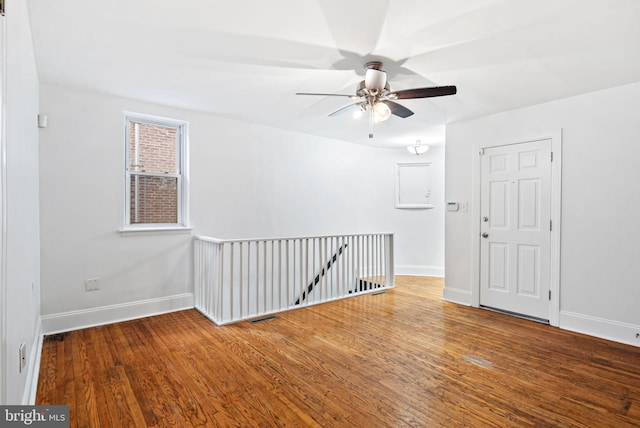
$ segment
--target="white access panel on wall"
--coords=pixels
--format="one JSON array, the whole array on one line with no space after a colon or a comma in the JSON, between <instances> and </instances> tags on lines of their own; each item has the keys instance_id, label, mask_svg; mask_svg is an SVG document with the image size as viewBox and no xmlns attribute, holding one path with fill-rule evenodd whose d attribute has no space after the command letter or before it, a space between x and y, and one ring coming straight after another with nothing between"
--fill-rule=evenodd
<instances>
[{"instance_id":1,"label":"white access panel on wall","mask_svg":"<svg viewBox=\"0 0 640 428\"><path fill-rule=\"evenodd\" d=\"M481 176L480 305L549 321L550 305L550 286L551 200L551 139L489 148L485 149L482 157Z\"/></svg>"},{"instance_id":2,"label":"white access panel on wall","mask_svg":"<svg viewBox=\"0 0 640 428\"><path fill-rule=\"evenodd\" d=\"M431 163L398 163L396 166L396 193L395 208L421 208L426 209L435 207L431 201L430 172L430 168Z\"/></svg>"}]
</instances>

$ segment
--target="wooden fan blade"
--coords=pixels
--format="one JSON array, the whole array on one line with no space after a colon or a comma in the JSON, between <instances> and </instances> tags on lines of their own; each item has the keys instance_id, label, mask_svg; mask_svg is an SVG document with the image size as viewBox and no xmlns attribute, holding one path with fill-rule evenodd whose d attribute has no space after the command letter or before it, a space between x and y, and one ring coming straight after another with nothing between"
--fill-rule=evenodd
<instances>
[{"instance_id":1,"label":"wooden fan blade","mask_svg":"<svg viewBox=\"0 0 640 428\"><path fill-rule=\"evenodd\" d=\"M339 115L343 114L348 111L352 111L354 108L354 107L358 106L358 108L360 108L359 105L361 103L355 103L346 106L333 112L330 114L329 115L330 117Z\"/></svg>"},{"instance_id":2,"label":"wooden fan blade","mask_svg":"<svg viewBox=\"0 0 640 428\"><path fill-rule=\"evenodd\" d=\"M405 90L395 91L388 95L390 98L399 99L407 99L422 98L443 96L452 95L456 94L457 90L456 86L441 86L439 87L434 87L418 88Z\"/></svg>"},{"instance_id":3,"label":"wooden fan blade","mask_svg":"<svg viewBox=\"0 0 640 428\"><path fill-rule=\"evenodd\" d=\"M392 101L386 100L382 101L380 102L382 102L388 106L392 114L393 114L399 117L404 118L408 117L414 114L414 112L407 108L399 104Z\"/></svg>"},{"instance_id":4,"label":"wooden fan blade","mask_svg":"<svg viewBox=\"0 0 640 428\"><path fill-rule=\"evenodd\" d=\"M323 93L296 93L296 95L304 95L323 96L333 96L340 97L357 98L352 95L341 94Z\"/></svg>"}]
</instances>

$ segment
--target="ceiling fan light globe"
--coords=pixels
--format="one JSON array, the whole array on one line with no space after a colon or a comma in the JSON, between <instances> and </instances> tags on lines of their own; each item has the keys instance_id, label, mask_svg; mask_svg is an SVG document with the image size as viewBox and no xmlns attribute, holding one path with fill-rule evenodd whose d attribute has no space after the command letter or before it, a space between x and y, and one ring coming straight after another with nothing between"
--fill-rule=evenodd
<instances>
[{"instance_id":1,"label":"ceiling fan light globe","mask_svg":"<svg viewBox=\"0 0 640 428\"><path fill-rule=\"evenodd\" d=\"M385 121L389 118L391 114L391 110L389 108L385 103L381 102L376 102L373 106L374 119L379 122Z\"/></svg>"}]
</instances>

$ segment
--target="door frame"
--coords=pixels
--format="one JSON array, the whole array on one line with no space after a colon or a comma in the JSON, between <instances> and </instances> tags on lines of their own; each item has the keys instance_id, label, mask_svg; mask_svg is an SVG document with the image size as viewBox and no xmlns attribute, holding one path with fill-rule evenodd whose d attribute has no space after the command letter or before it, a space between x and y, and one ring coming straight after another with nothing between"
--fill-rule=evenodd
<instances>
[{"instance_id":1,"label":"door frame","mask_svg":"<svg viewBox=\"0 0 640 428\"><path fill-rule=\"evenodd\" d=\"M472 197L472 269L471 306L480 308L480 294L481 282L480 273L481 241L480 237L481 223L481 187L482 157L484 149L551 139L552 160L551 167L551 216L552 226L550 244L550 290L551 294L549 316L549 323L553 326L559 326L560 303L560 261L561 229L561 203L562 129L531 138L518 138L508 142L481 144L473 146L473 174Z\"/></svg>"}]
</instances>

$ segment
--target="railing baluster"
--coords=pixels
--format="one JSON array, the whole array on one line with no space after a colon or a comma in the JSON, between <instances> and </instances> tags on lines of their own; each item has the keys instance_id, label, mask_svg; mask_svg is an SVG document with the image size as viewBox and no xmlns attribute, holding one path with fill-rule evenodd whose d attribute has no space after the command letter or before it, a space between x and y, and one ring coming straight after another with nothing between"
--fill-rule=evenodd
<instances>
[{"instance_id":1,"label":"railing baluster","mask_svg":"<svg viewBox=\"0 0 640 428\"><path fill-rule=\"evenodd\" d=\"M321 238L319 241L319 247L318 260L320 268L320 273L319 271L320 279L319 283L320 287L319 294L319 300L323 302L324 292L326 288L327 279L325 274L326 272L327 261L326 251L327 245L326 238Z\"/></svg>"},{"instance_id":2,"label":"railing baluster","mask_svg":"<svg viewBox=\"0 0 640 428\"><path fill-rule=\"evenodd\" d=\"M304 278L308 277L308 267L305 271L304 265L308 265L308 257L304 251L303 242L307 240L301 240L300 244L301 252L300 263L301 267L300 272L300 282L299 303L302 304L302 300L304 295L304 290L306 285L304 281ZM308 248L308 243L306 245ZM306 263L303 262L306 261ZM303 256L304 253L304 258Z\"/></svg>"},{"instance_id":3,"label":"railing baluster","mask_svg":"<svg viewBox=\"0 0 640 428\"><path fill-rule=\"evenodd\" d=\"M259 313L259 309L260 305L259 301L260 299L260 291L259 287L260 283L259 281L260 275L260 241L255 241L256 252L256 256L255 277L256 275L255 284L255 309L252 313L253 316Z\"/></svg>"},{"instance_id":4,"label":"railing baluster","mask_svg":"<svg viewBox=\"0 0 640 428\"><path fill-rule=\"evenodd\" d=\"M218 252L219 256L217 261L218 265L218 271L216 277L215 282L217 282L217 301L216 314L215 319L219 321L223 319L223 314L222 312L223 308L222 304L224 296L223 291L223 279L224 271L223 273L224 261L224 243L218 244Z\"/></svg>"},{"instance_id":5,"label":"railing baluster","mask_svg":"<svg viewBox=\"0 0 640 428\"><path fill-rule=\"evenodd\" d=\"M384 237L381 233L379 236L380 250L380 258L379 262L380 268L380 273L381 279L380 279L382 286L386 286L385 282L384 267Z\"/></svg>"},{"instance_id":6,"label":"railing baluster","mask_svg":"<svg viewBox=\"0 0 640 428\"><path fill-rule=\"evenodd\" d=\"M286 289L285 293L282 293L282 287L278 297L278 309L280 310L282 307L282 299L284 295L288 302L289 295L290 273L289 266L290 268L290 262L289 257L290 253L289 248L289 242L288 238L285 242L285 275L286 273L285 281L285 285Z\"/></svg>"},{"instance_id":7,"label":"railing baluster","mask_svg":"<svg viewBox=\"0 0 640 428\"><path fill-rule=\"evenodd\" d=\"M202 290L205 301L205 305L207 309L214 317L218 315L216 313L217 309L215 303L214 294L218 285L216 282L216 276L218 272L216 260L218 260L217 255L217 250L218 246L213 244L208 244L207 247L211 249L211 257L207 261L211 268L207 280L208 290Z\"/></svg>"},{"instance_id":8,"label":"railing baluster","mask_svg":"<svg viewBox=\"0 0 640 428\"><path fill-rule=\"evenodd\" d=\"M195 240L194 243L194 293L195 305L198 309L201 305L200 300L202 291L200 286L201 282L200 267L200 251L201 241Z\"/></svg>"},{"instance_id":9,"label":"railing baluster","mask_svg":"<svg viewBox=\"0 0 640 428\"><path fill-rule=\"evenodd\" d=\"M239 317L241 307L243 298L243 283L244 279L243 252L243 244L239 242L237 252L238 250L238 259L236 263L238 264L238 284L233 289L237 291L238 297L233 299L234 309L236 309L237 313L232 319L236 320L235 319ZM239 304L236 308L236 299L238 300Z\"/></svg>"},{"instance_id":10,"label":"railing baluster","mask_svg":"<svg viewBox=\"0 0 640 428\"><path fill-rule=\"evenodd\" d=\"M342 296L343 292L343 280L345 263L345 259L346 255L344 245L344 238L345 237L341 236L336 238L336 243L338 250L341 253L338 257L339 263L338 263L336 272L337 272L336 296Z\"/></svg>"},{"instance_id":11,"label":"railing baluster","mask_svg":"<svg viewBox=\"0 0 640 428\"><path fill-rule=\"evenodd\" d=\"M233 320L233 310L235 305L234 292L234 283L233 279L234 263L233 264L234 256L234 245L233 241L229 246L229 299L231 302L231 309L229 314L229 318ZM240 317L242 317L242 310L240 310Z\"/></svg>"},{"instance_id":12,"label":"railing baluster","mask_svg":"<svg viewBox=\"0 0 640 428\"><path fill-rule=\"evenodd\" d=\"M382 260L381 256L382 252L381 237L381 235L377 235L377 248L378 260L376 263L378 267L378 282L381 288L383 285L382 270Z\"/></svg>"},{"instance_id":13,"label":"railing baluster","mask_svg":"<svg viewBox=\"0 0 640 428\"><path fill-rule=\"evenodd\" d=\"M377 283L379 287L382 287L381 261L381 254L380 235L376 233L375 237L376 241L376 271L377 279L376 283Z\"/></svg>"},{"instance_id":14,"label":"railing baluster","mask_svg":"<svg viewBox=\"0 0 640 428\"><path fill-rule=\"evenodd\" d=\"M387 252L386 243L386 237L383 235L381 235L381 246L382 250L381 263L381 267L383 274L383 280L385 287L387 286L387 282L388 276L387 278L386 263Z\"/></svg>"},{"instance_id":15,"label":"railing baluster","mask_svg":"<svg viewBox=\"0 0 640 428\"><path fill-rule=\"evenodd\" d=\"M210 266L210 271L206 283L208 289L203 291L202 295L205 300L205 305L209 313L215 314L215 298L217 290L215 278L217 274L217 263L218 258L216 252L216 245L208 244L205 246L210 248L210 256L207 261Z\"/></svg>"},{"instance_id":16,"label":"railing baluster","mask_svg":"<svg viewBox=\"0 0 640 428\"><path fill-rule=\"evenodd\" d=\"M263 253L264 253L263 257L264 273L262 278L263 290L263 312L266 313L269 311L267 304L268 299L267 286L267 276L268 268L267 270L268 265L267 261L268 261L267 241L265 240L263 243ZM272 279L272 288L273 286L273 277Z\"/></svg>"},{"instance_id":17,"label":"railing baluster","mask_svg":"<svg viewBox=\"0 0 640 428\"><path fill-rule=\"evenodd\" d=\"M245 263L246 273L246 289L245 296L246 300L243 306L243 317L251 317L251 309L250 311L251 303L251 292L252 270L251 268L253 264L252 259L251 252L252 246L256 245L255 244L255 240L247 243L247 255Z\"/></svg>"},{"instance_id":18,"label":"railing baluster","mask_svg":"<svg viewBox=\"0 0 640 428\"><path fill-rule=\"evenodd\" d=\"M335 294L335 289L334 291L335 283L335 277L337 272L338 266L338 255L336 251L335 242L335 237L329 237L330 245L330 258L333 264L330 270L330 293L328 293L330 300ZM335 256L335 261L333 260Z\"/></svg>"},{"instance_id":19,"label":"railing baluster","mask_svg":"<svg viewBox=\"0 0 640 428\"><path fill-rule=\"evenodd\" d=\"M376 282L375 280L376 288L381 287L382 287L381 281L380 262L380 248L379 235L375 233L374 237L375 247L374 261L375 267Z\"/></svg>"},{"instance_id":20,"label":"railing baluster","mask_svg":"<svg viewBox=\"0 0 640 428\"><path fill-rule=\"evenodd\" d=\"M343 287L343 295L348 295L348 290L350 286L350 273L349 268L350 266L349 262L350 258L353 248L352 244L351 237L347 236L345 240L347 244L347 256L345 259L346 263L345 268L345 275Z\"/></svg>"},{"instance_id":21,"label":"railing baluster","mask_svg":"<svg viewBox=\"0 0 640 428\"><path fill-rule=\"evenodd\" d=\"M374 289L375 287L375 235L369 235L370 247L369 259L370 279L369 283L370 289Z\"/></svg>"},{"instance_id":22,"label":"railing baluster","mask_svg":"<svg viewBox=\"0 0 640 428\"><path fill-rule=\"evenodd\" d=\"M342 268L341 284L339 290L339 294L346 297L347 293L348 273L349 259L348 259L351 248L349 244L349 237L345 235L342 239L343 256L342 261L343 261Z\"/></svg>"},{"instance_id":23,"label":"railing baluster","mask_svg":"<svg viewBox=\"0 0 640 428\"><path fill-rule=\"evenodd\" d=\"M199 266L197 270L199 276L198 280L198 284L200 284L200 296L204 296L203 295L205 291L204 288L206 288L206 273L205 271L206 267L206 263L204 259L205 255L204 254L204 249L206 244L204 242L200 242L200 244L198 247L198 260ZM204 305L202 301L200 301L200 305Z\"/></svg>"},{"instance_id":24,"label":"railing baluster","mask_svg":"<svg viewBox=\"0 0 640 428\"><path fill-rule=\"evenodd\" d=\"M357 279L358 273L357 275L358 242L358 236L352 237L353 245L351 259L352 264L351 269L351 281L350 287L356 287L352 289L354 293L357 291Z\"/></svg>"},{"instance_id":25,"label":"railing baluster","mask_svg":"<svg viewBox=\"0 0 640 428\"><path fill-rule=\"evenodd\" d=\"M391 287L395 287L396 282L395 273L395 268L393 264L394 263L393 246L393 234L385 236L385 240L387 244L387 257L385 261L386 268L386 272L388 279L387 284Z\"/></svg>"},{"instance_id":26,"label":"railing baluster","mask_svg":"<svg viewBox=\"0 0 640 428\"><path fill-rule=\"evenodd\" d=\"M368 283L368 289L372 289L371 279L372 281L372 252L373 254L372 247L371 249L372 245L371 235L367 235L367 249L368 263L367 274L367 278L369 278Z\"/></svg>"},{"instance_id":27,"label":"railing baluster","mask_svg":"<svg viewBox=\"0 0 640 428\"><path fill-rule=\"evenodd\" d=\"M341 263L342 247L338 244L340 244L339 237L334 237L336 252L333 254L336 254L336 262L335 277L335 281L332 292L332 298L339 294L340 287L340 283Z\"/></svg>"},{"instance_id":28,"label":"railing baluster","mask_svg":"<svg viewBox=\"0 0 640 428\"><path fill-rule=\"evenodd\" d=\"M359 252L359 236L353 237L354 243L354 253L352 259L353 264L352 269L353 269L352 276L354 283L352 286L355 287L354 292L358 292L358 280L359 272L358 274Z\"/></svg>"},{"instance_id":29,"label":"railing baluster","mask_svg":"<svg viewBox=\"0 0 640 428\"><path fill-rule=\"evenodd\" d=\"M279 301L282 294L282 240L278 240L278 258L277 256L278 264L278 288L277 286L278 293L278 297ZM275 309L274 301L275 297L275 293L276 287L272 287L272 309Z\"/></svg>"},{"instance_id":30,"label":"railing baluster","mask_svg":"<svg viewBox=\"0 0 640 428\"><path fill-rule=\"evenodd\" d=\"M359 271L358 275L360 283L363 288L359 291L364 291L365 284L366 283L362 282L366 274L365 270L366 270L365 264L366 264L365 260L366 250L366 236L360 236L359 239L359 246L360 250L359 254L360 256L359 267Z\"/></svg>"},{"instance_id":31,"label":"railing baluster","mask_svg":"<svg viewBox=\"0 0 640 428\"><path fill-rule=\"evenodd\" d=\"M196 308L200 308L202 306L200 301L200 297L202 292L201 286L202 280L200 272L201 266L200 254L202 241L195 240L194 243L194 292L195 304Z\"/></svg>"},{"instance_id":32,"label":"railing baluster","mask_svg":"<svg viewBox=\"0 0 640 428\"><path fill-rule=\"evenodd\" d=\"M358 290L363 291L364 283L362 282L364 267L364 236L358 236L358 258L359 256L358 265L358 270L357 274L358 278Z\"/></svg>"},{"instance_id":33,"label":"railing baluster","mask_svg":"<svg viewBox=\"0 0 640 428\"><path fill-rule=\"evenodd\" d=\"M316 253L317 253L316 249L317 243L317 239L314 238L312 242L313 252L312 261L313 259L312 266L312 276L313 274L312 280L312 284L316 285L315 284L315 272L317 272L316 265ZM311 295L312 291L309 291L308 294L309 294L307 297L307 301L308 303L311 299Z\"/></svg>"}]
</instances>

